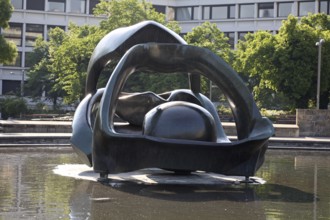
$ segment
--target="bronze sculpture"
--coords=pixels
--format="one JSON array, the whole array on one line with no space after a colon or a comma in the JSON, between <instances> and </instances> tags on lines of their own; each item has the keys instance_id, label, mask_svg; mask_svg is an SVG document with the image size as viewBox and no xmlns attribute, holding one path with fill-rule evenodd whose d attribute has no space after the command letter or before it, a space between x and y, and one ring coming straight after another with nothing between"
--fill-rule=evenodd
<instances>
[{"instance_id":1,"label":"bronze sculpture","mask_svg":"<svg viewBox=\"0 0 330 220\"><path fill-rule=\"evenodd\" d=\"M115 30L104 37L96 47L89 63L86 87L86 97L77 108L73 122L72 146L84 162L100 174L101 179L106 179L108 174L130 171L145 168L155 167L174 171L180 173L189 173L197 170L220 173L226 175L253 176L258 168L262 165L268 144L268 139L273 135L274 131L272 124L268 119L261 116L252 96L236 72L227 63L207 49L187 45L181 37L160 24L152 21L146 21L132 26ZM149 70L170 73L178 71L189 73L190 89L182 89L171 91L165 94L157 94L150 92L127 94L122 93L123 87L129 75L138 70ZM237 129L238 141L232 142L228 139L223 129L217 112L212 102L200 92L200 75L207 77L220 88L230 102ZM100 73L110 60L121 57L105 88L96 90L96 86ZM119 116L126 123L115 123L115 116Z\"/></svg>"}]
</instances>

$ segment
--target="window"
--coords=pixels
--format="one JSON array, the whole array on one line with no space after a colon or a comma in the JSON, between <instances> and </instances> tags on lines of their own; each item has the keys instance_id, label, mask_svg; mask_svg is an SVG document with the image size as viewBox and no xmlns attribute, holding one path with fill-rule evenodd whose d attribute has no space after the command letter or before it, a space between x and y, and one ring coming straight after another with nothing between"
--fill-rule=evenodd
<instances>
[{"instance_id":1,"label":"window","mask_svg":"<svg viewBox=\"0 0 330 220\"><path fill-rule=\"evenodd\" d=\"M95 7L100 1L101 0L90 0L89 10L89 14L93 14L93 10Z\"/></svg>"},{"instance_id":2,"label":"window","mask_svg":"<svg viewBox=\"0 0 330 220\"><path fill-rule=\"evenodd\" d=\"M232 49L234 49L235 41L235 33L233 32L225 32L225 34L224 32L225 36L229 38L228 42L230 45Z\"/></svg>"},{"instance_id":3,"label":"window","mask_svg":"<svg viewBox=\"0 0 330 220\"><path fill-rule=\"evenodd\" d=\"M192 16L193 20L198 20L199 18L199 7L192 7L193 11L193 18Z\"/></svg>"},{"instance_id":4,"label":"window","mask_svg":"<svg viewBox=\"0 0 330 220\"><path fill-rule=\"evenodd\" d=\"M81 14L85 13L86 9L85 10L86 6L86 0L71 0L70 8L69 12L76 13L81 13Z\"/></svg>"},{"instance_id":5,"label":"window","mask_svg":"<svg viewBox=\"0 0 330 220\"><path fill-rule=\"evenodd\" d=\"M45 1L43 0L26 0L26 9L29 10L37 10L44 11L45 9Z\"/></svg>"},{"instance_id":6,"label":"window","mask_svg":"<svg viewBox=\"0 0 330 220\"><path fill-rule=\"evenodd\" d=\"M156 12L165 14L166 12L166 6L158 5L153 5L153 9L154 8Z\"/></svg>"},{"instance_id":7,"label":"window","mask_svg":"<svg viewBox=\"0 0 330 220\"><path fill-rule=\"evenodd\" d=\"M239 17L242 18L254 18L254 4L242 4L244 5L239 5Z\"/></svg>"},{"instance_id":8,"label":"window","mask_svg":"<svg viewBox=\"0 0 330 220\"><path fill-rule=\"evenodd\" d=\"M315 11L315 2L313 1L310 1L306 2L299 2L299 11L298 15L301 16L305 16L309 14L307 13L314 13Z\"/></svg>"},{"instance_id":9,"label":"window","mask_svg":"<svg viewBox=\"0 0 330 220\"><path fill-rule=\"evenodd\" d=\"M220 6L204 6L203 9L203 18L204 20L217 19L222 19L235 18L235 6L233 5L224 5Z\"/></svg>"},{"instance_id":10,"label":"window","mask_svg":"<svg viewBox=\"0 0 330 220\"><path fill-rule=\"evenodd\" d=\"M23 9L23 0L11 0L11 2L15 9Z\"/></svg>"},{"instance_id":11,"label":"window","mask_svg":"<svg viewBox=\"0 0 330 220\"><path fill-rule=\"evenodd\" d=\"M177 7L179 8L175 8L175 20L180 21L193 20L197 20L198 18L198 7Z\"/></svg>"},{"instance_id":12,"label":"window","mask_svg":"<svg viewBox=\"0 0 330 220\"><path fill-rule=\"evenodd\" d=\"M203 9L203 20L210 20L211 18L211 12L210 8L212 7L209 6L204 6Z\"/></svg>"},{"instance_id":13,"label":"window","mask_svg":"<svg viewBox=\"0 0 330 220\"><path fill-rule=\"evenodd\" d=\"M211 19L226 19L228 16L228 11L226 6L217 6L215 7L211 7Z\"/></svg>"},{"instance_id":14,"label":"window","mask_svg":"<svg viewBox=\"0 0 330 220\"><path fill-rule=\"evenodd\" d=\"M35 42L38 37L43 37L44 30L43 32L44 27L43 25L37 24L26 24L26 31L25 42L25 46L34 46L34 44Z\"/></svg>"},{"instance_id":15,"label":"window","mask_svg":"<svg viewBox=\"0 0 330 220\"><path fill-rule=\"evenodd\" d=\"M278 3L278 17L286 17L291 14L293 13L293 3L291 2L280 2L282 3Z\"/></svg>"},{"instance_id":16,"label":"window","mask_svg":"<svg viewBox=\"0 0 330 220\"><path fill-rule=\"evenodd\" d=\"M166 18L168 21L172 21L175 20L175 8L171 7L168 7L167 14L166 13Z\"/></svg>"},{"instance_id":17,"label":"window","mask_svg":"<svg viewBox=\"0 0 330 220\"><path fill-rule=\"evenodd\" d=\"M59 12L65 12L65 0L48 0L48 11Z\"/></svg>"},{"instance_id":18,"label":"window","mask_svg":"<svg viewBox=\"0 0 330 220\"><path fill-rule=\"evenodd\" d=\"M6 66L21 67L22 66L21 57L22 57L21 54L23 53L19 52L18 51L18 55L17 55L15 63L11 64L5 64Z\"/></svg>"},{"instance_id":19,"label":"window","mask_svg":"<svg viewBox=\"0 0 330 220\"><path fill-rule=\"evenodd\" d=\"M236 9L235 5L230 5L229 8L229 17L227 18L235 18L236 14Z\"/></svg>"},{"instance_id":20,"label":"window","mask_svg":"<svg viewBox=\"0 0 330 220\"><path fill-rule=\"evenodd\" d=\"M2 93L3 95L20 94L21 86L21 81L13 80L2 80Z\"/></svg>"},{"instance_id":21,"label":"window","mask_svg":"<svg viewBox=\"0 0 330 220\"><path fill-rule=\"evenodd\" d=\"M258 6L258 17L261 18L269 18L274 17L274 3L259 3Z\"/></svg>"},{"instance_id":22,"label":"window","mask_svg":"<svg viewBox=\"0 0 330 220\"><path fill-rule=\"evenodd\" d=\"M9 28L3 30L3 35L6 39L15 43L17 47L18 46L22 46L22 24L20 23L9 23Z\"/></svg>"},{"instance_id":23,"label":"window","mask_svg":"<svg viewBox=\"0 0 330 220\"><path fill-rule=\"evenodd\" d=\"M329 14L330 10L329 11L330 5L330 1L320 1L320 6L319 4L320 11L318 12L322 13Z\"/></svg>"}]
</instances>

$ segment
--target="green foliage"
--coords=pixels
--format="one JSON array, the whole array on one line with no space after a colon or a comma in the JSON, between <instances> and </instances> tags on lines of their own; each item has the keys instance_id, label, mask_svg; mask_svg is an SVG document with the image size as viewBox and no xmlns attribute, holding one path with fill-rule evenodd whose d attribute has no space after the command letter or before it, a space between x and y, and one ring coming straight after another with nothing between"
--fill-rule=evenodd
<instances>
[{"instance_id":1,"label":"green foliage","mask_svg":"<svg viewBox=\"0 0 330 220\"><path fill-rule=\"evenodd\" d=\"M113 30L121 27L130 26L145 20L152 20L162 24L166 25L170 28L178 33L180 30L179 26L177 22L169 22L166 24L165 19L165 14L160 13L156 12L151 3L147 2L144 0L140 1L136 0L113 0L111 1L101 0L99 4L97 4L93 11L94 15L101 16L105 16L108 18L100 22L100 28L109 32Z\"/></svg>"},{"instance_id":2,"label":"green foliage","mask_svg":"<svg viewBox=\"0 0 330 220\"><path fill-rule=\"evenodd\" d=\"M277 100L275 103L274 100L279 98L278 93L275 89L270 80L270 76L273 75L276 68L273 63L273 57L275 50L274 46L276 41L275 37L270 33L266 31L259 31L255 33L248 33L245 37L245 41L240 41L237 47L235 55L235 60L233 64L234 68L240 73L242 77L248 84L248 86L252 92L259 106L268 107L275 107L274 104L281 103L281 100Z\"/></svg>"},{"instance_id":3,"label":"green foliage","mask_svg":"<svg viewBox=\"0 0 330 220\"><path fill-rule=\"evenodd\" d=\"M47 98L53 101L54 108L57 104L57 99L65 95L63 88L57 85L56 81L59 76L58 72L52 71L51 66L52 66L52 62L50 54L54 53L57 47L61 45L64 40L66 36L65 32L59 28L55 28L50 31L49 36L49 41L47 42L40 38L36 40L36 45L34 48L34 52L31 56L31 61L32 65L28 73L28 80L25 86L26 89L32 97L39 97L43 91L45 93Z\"/></svg>"},{"instance_id":4,"label":"green foliage","mask_svg":"<svg viewBox=\"0 0 330 220\"><path fill-rule=\"evenodd\" d=\"M103 35L103 32L98 27L85 25L80 27L72 24L69 27L69 32L65 36L59 46L50 48L49 53L50 64L48 67L50 72L54 74L54 79L55 83L54 87L56 90L63 89L66 94L64 100L68 103L75 103L81 100L83 97L85 89L85 83L88 63L93 51L93 50Z\"/></svg>"},{"instance_id":5,"label":"green foliage","mask_svg":"<svg viewBox=\"0 0 330 220\"><path fill-rule=\"evenodd\" d=\"M261 110L260 108L260 113L264 116L266 117L270 117L283 116L291 114L295 114L295 112L282 110L271 110L263 108Z\"/></svg>"},{"instance_id":6,"label":"green foliage","mask_svg":"<svg viewBox=\"0 0 330 220\"><path fill-rule=\"evenodd\" d=\"M151 4L144 1L140 2L135 0L115 0L109 1L101 0L94 10L94 15L103 15L108 16L106 20L101 21L100 26L103 30L111 31L120 27L132 25L144 20L154 20L158 22L164 22L166 15L158 13L153 9Z\"/></svg>"},{"instance_id":7,"label":"green foliage","mask_svg":"<svg viewBox=\"0 0 330 220\"><path fill-rule=\"evenodd\" d=\"M125 26L129 26L144 20L154 20L165 25L165 15L155 11L151 4L144 1L132 0L114 0L112 1L101 1L94 10L95 15L105 15L106 19L100 22L100 26L88 26L90 25L79 26L72 24L69 25L69 31L66 33L59 29L53 29L49 35L49 42L38 42L34 50L36 63L31 69L29 73L29 79L28 86L31 90L35 90L35 94L40 94L41 87L46 87L46 93L55 100L59 96L64 97L64 101L70 104L77 103L83 98L85 90L85 85L88 63L94 49L97 44L105 34L117 28ZM103 72L100 77L100 81L97 87L103 87L106 83L117 61L113 61ZM166 24L175 31L179 31L179 25L175 22Z\"/></svg>"},{"instance_id":8,"label":"green foliage","mask_svg":"<svg viewBox=\"0 0 330 220\"><path fill-rule=\"evenodd\" d=\"M13 9L14 9L12 5L11 4L10 0L0 0L0 27L5 28L7 28L9 26L8 21L10 20Z\"/></svg>"},{"instance_id":9,"label":"green foliage","mask_svg":"<svg viewBox=\"0 0 330 220\"><path fill-rule=\"evenodd\" d=\"M189 88L188 77L187 73L168 74L162 73L152 73L136 72L129 77L125 85L124 91L129 92L135 92L152 91L156 93L162 93L176 89L185 88Z\"/></svg>"},{"instance_id":10,"label":"green foliage","mask_svg":"<svg viewBox=\"0 0 330 220\"><path fill-rule=\"evenodd\" d=\"M227 62L230 62L231 56L231 51L230 46L228 42L229 39L225 36L223 32L222 33L215 23L206 22L201 25L193 28L191 32L187 33L184 37L188 44L208 49L222 58Z\"/></svg>"},{"instance_id":11,"label":"green foliage","mask_svg":"<svg viewBox=\"0 0 330 220\"><path fill-rule=\"evenodd\" d=\"M14 63L18 53L16 45L12 42L8 41L1 35L0 36L0 63L6 63L4 64ZM0 30L1 28L5 29L9 27L8 21L9 21L13 10L13 6L11 4L10 0L0 0Z\"/></svg>"},{"instance_id":12,"label":"green foliage","mask_svg":"<svg viewBox=\"0 0 330 220\"><path fill-rule=\"evenodd\" d=\"M232 113L232 111L230 107L227 107L223 105L219 105L218 107L218 111L220 115L231 115Z\"/></svg>"},{"instance_id":13,"label":"green foliage","mask_svg":"<svg viewBox=\"0 0 330 220\"><path fill-rule=\"evenodd\" d=\"M6 41L4 37L1 34L0 36L0 63L11 64L15 62L17 55L18 54L16 45L12 42L10 41Z\"/></svg>"},{"instance_id":14,"label":"green foliage","mask_svg":"<svg viewBox=\"0 0 330 220\"><path fill-rule=\"evenodd\" d=\"M2 118L6 119L9 117L17 118L18 117L22 114L26 113L27 111L27 106L25 101L23 98L15 97L6 97L8 98L1 99L0 102L0 111L2 114Z\"/></svg>"},{"instance_id":15,"label":"green foliage","mask_svg":"<svg viewBox=\"0 0 330 220\"><path fill-rule=\"evenodd\" d=\"M260 111L261 115L268 118L269 119L274 123L278 123L283 124L284 121L287 121L284 123L294 123L296 114L295 110L277 110L261 108Z\"/></svg>"},{"instance_id":16,"label":"green foliage","mask_svg":"<svg viewBox=\"0 0 330 220\"><path fill-rule=\"evenodd\" d=\"M313 98L311 90L312 86L312 82L316 79L317 68L317 48L314 43L318 40L318 36L314 32L313 28L298 22L297 18L290 16L283 24L279 31L279 33L276 38L277 42L275 46L274 62L276 65L276 70L272 76L271 74L273 87L279 91L283 91L293 102L297 108L307 108L309 99Z\"/></svg>"},{"instance_id":17,"label":"green foliage","mask_svg":"<svg viewBox=\"0 0 330 220\"><path fill-rule=\"evenodd\" d=\"M215 23L206 22L201 25L193 28L191 32L187 33L184 38L188 44L200 47L209 49L214 53L219 56L227 62L230 63L232 62L232 51L228 42L228 38L224 34L217 26ZM208 95L210 89L209 84L210 86L209 80L202 76L201 83L201 89L204 94Z\"/></svg>"},{"instance_id":18,"label":"green foliage","mask_svg":"<svg viewBox=\"0 0 330 220\"><path fill-rule=\"evenodd\" d=\"M289 109L300 108L307 108L311 100L315 99L316 95L317 59L317 54L318 48L314 45L320 38L324 38L327 42L323 45L322 56L322 93L329 94L330 88L329 83L330 71L328 62L330 54L330 33L328 29L330 24L330 16L323 14L310 14L299 21L296 17L290 16L283 23L278 34L274 36L269 33L264 31L260 31L253 34L247 34L244 41L239 42L235 56L234 68L245 78L249 78L248 83L256 99L259 103L261 107L268 107L272 106L277 108L280 103L282 107ZM329 95L325 95L323 101L325 107L329 101Z\"/></svg>"}]
</instances>

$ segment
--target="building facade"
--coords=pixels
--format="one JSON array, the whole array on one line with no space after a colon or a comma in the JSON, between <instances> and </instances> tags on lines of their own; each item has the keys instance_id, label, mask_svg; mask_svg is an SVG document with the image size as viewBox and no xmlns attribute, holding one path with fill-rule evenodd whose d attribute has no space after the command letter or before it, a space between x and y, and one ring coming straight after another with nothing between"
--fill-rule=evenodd
<instances>
[{"instance_id":1,"label":"building facade","mask_svg":"<svg viewBox=\"0 0 330 220\"><path fill-rule=\"evenodd\" d=\"M324 12L329 15L330 5L330 0L302 1L304 0L250 0L153 0L149 0L154 6L156 10L166 14L167 20L177 20L182 28L182 34L189 32L195 27L206 21L216 23L220 30L226 34L232 47L249 32L254 32L258 30L268 30L275 34L281 25L282 20L286 18L290 14L300 17L312 13ZM11 65L4 65L0 64L0 96L14 92L18 90L24 95L23 84L26 79L26 73L30 66L30 56L33 50L34 43L38 36L40 36L47 40L47 34L51 28L58 27L67 30L69 23L72 22L79 25L86 24L98 24L102 18L93 16L91 11L100 0L12 0L15 9L10 20L10 28L5 30L1 30L1 34L7 39L13 41L17 45L19 53L15 64Z\"/></svg>"}]
</instances>

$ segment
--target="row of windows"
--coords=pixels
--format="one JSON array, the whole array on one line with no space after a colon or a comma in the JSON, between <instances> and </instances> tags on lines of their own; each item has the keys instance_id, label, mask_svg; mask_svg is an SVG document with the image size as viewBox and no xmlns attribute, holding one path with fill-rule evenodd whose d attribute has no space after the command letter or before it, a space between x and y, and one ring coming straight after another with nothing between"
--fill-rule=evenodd
<instances>
[{"instance_id":1,"label":"row of windows","mask_svg":"<svg viewBox=\"0 0 330 220\"><path fill-rule=\"evenodd\" d=\"M25 33L24 37L25 41L25 47L33 47L35 42L38 37L44 37L44 25L38 24L30 24L14 23L10 23L8 28L4 30L3 30L2 34L6 39L15 43L17 47L23 46L23 27L25 24ZM58 27L64 30L65 30L65 26L61 26L47 25L47 37L49 32L52 28Z\"/></svg>"},{"instance_id":2,"label":"row of windows","mask_svg":"<svg viewBox=\"0 0 330 220\"><path fill-rule=\"evenodd\" d=\"M290 14L295 14L293 10L294 2L280 2L276 3L258 3L256 8L254 3L249 4L229 5L222 5L202 6L202 16L199 17L200 7L196 6L180 7L174 7L169 9L169 20L185 21L186 20L196 20L200 19L200 17L204 20L231 19L238 18L255 18L255 15L259 18L271 18L275 17L274 8L275 4L277 4L277 17L286 17ZM298 4L298 16L304 16L309 14L307 13L315 13L315 1L299 1ZM323 12L329 15L330 7L330 0L321 0L319 3L319 12ZM236 8L238 5L238 16L236 16ZM257 16L255 13L255 9L257 9Z\"/></svg>"},{"instance_id":3,"label":"row of windows","mask_svg":"<svg viewBox=\"0 0 330 220\"><path fill-rule=\"evenodd\" d=\"M22 52L18 52L18 57L17 55L15 63L11 64L6 64L6 66L18 67L22 67L23 66L22 63ZM33 52L25 52L25 56L23 57L25 57L24 62L25 60L25 67L31 67L32 65L32 58Z\"/></svg>"},{"instance_id":4,"label":"row of windows","mask_svg":"<svg viewBox=\"0 0 330 220\"><path fill-rule=\"evenodd\" d=\"M87 9L89 14L93 14L93 9L98 2L99 4L99 0L45 0L32 0L11 0L12 4L16 10L17 9L35 10L42 11L61 12L65 12L83 14L87 13ZM24 6L25 1L26 2L26 6Z\"/></svg>"},{"instance_id":5,"label":"row of windows","mask_svg":"<svg viewBox=\"0 0 330 220\"><path fill-rule=\"evenodd\" d=\"M20 94L21 90L21 81L13 80L2 80L2 92L1 94L5 95Z\"/></svg>"},{"instance_id":6,"label":"row of windows","mask_svg":"<svg viewBox=\"0 0 330 220\"><path fill-rule=\"evenodd\" d=\"M2 80L2 90L0 94L5 95L18 95L22 94L22 81L20 80ZM30 90L25 89L24 91L24 95L26 96L30 96L32 95L30 91ZM43 91L40 91L40 95L42 92ZM25 80L24 85L26 82Z\"/></svg>"},{"instance_id":7,"label":"row of windows","mask_svg":"<svg viewBox=\"0 0 330 220\"><path fill-rule=\"evenodd\" d=\"M235 18L235 5L227 5L225 6L204 6L203 9L203 18L204 20L219 19L226 19Z\"/></svg>"},{"instance_id":8,"label":"row of windows","mask_svg":"<svg viewBox=\"0 0 330 220\"><path fill-rule=\"evenodd\" d=\"M25 47L33 47L35 44L36 39L39 37L43 38L44 36L44 31L45 25L37 24L31 24L13 23L9 23L10 27L4 30L3 30L1 34L5 37L5 39L13 42L19 47L23 46L23 40L24 42ZM22 52L18 52L18 56L16 58L16 62L13 64L8 64L7 66L21 67L23 66L22 61ZM26 67L30 67L31 65L31 56L32 52L25 52L24 61L25 59L24 66ZM65 26L46 25L47 35L47 40L49 31L53 28L58 27L64 30L65 30ZM25 33L23 36L23 28L25 28Z\"/></svg>"}]
</instances>

